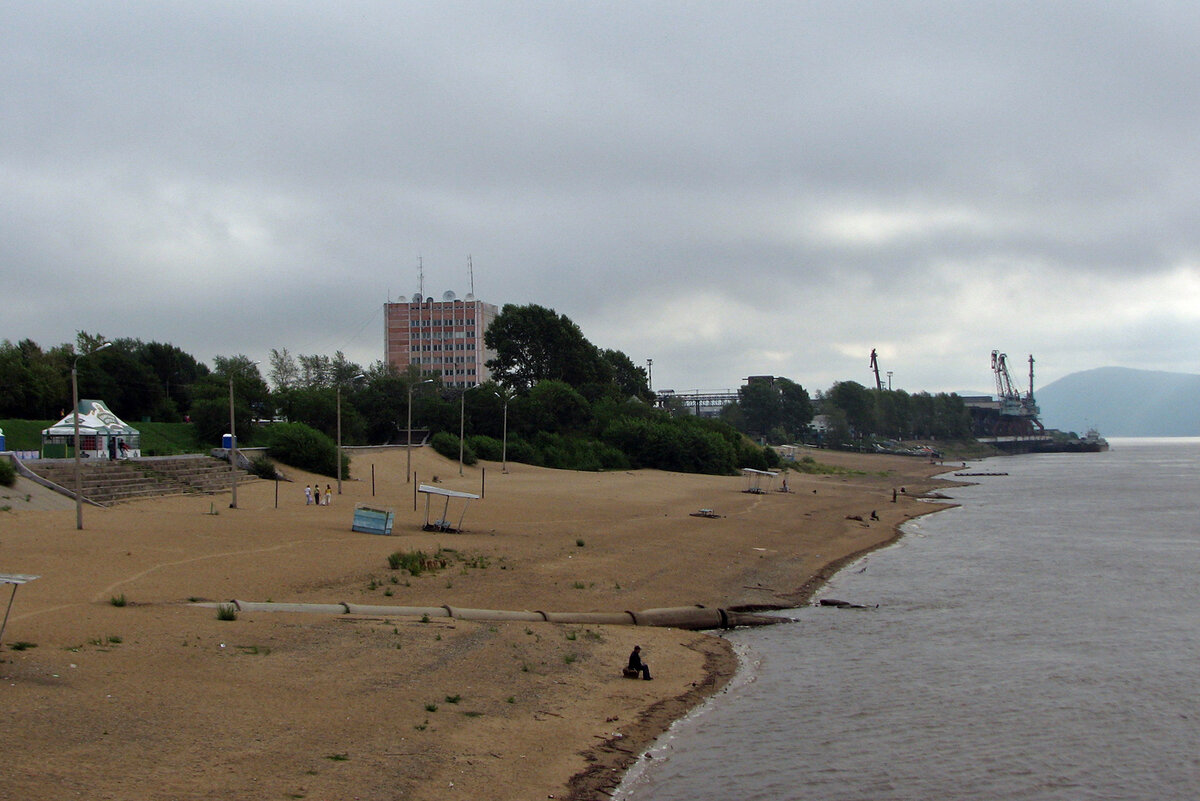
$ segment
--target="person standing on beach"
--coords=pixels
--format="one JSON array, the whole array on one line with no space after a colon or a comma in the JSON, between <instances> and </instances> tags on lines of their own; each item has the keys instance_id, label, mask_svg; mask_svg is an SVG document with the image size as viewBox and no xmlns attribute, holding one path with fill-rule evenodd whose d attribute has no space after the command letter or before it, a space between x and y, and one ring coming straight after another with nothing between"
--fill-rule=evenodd
<instances>
[{"instance_id":1,"label":"person standing on beach","mask_svg":"<svg viewBox=\"0 0 1200 801\"><path fill-rule=\"evenodd\" d=\"M306 485L305 490L306 505L313 505L313 494L311 485Z\"/></svg>"},{"instance_id":2,"label":"person standing on beach","mask_svg":"<svg viewBox=\"0 0 1200 801\"><path fill-rule=\"evenodd\" d=\"M652 680L649 670L648 665L642 661L640 654L640 646L636 645L635 646L629 657L628 665L628 669L636 673L640 673L643 680Z\"/></svg>"},{"instance_id":3,"label":"person standing on beach","mask_svg":"<svg viewBox=\"0 0 1200 801\"><path fill-rule=\"evenodd\" d=\"M327 483L325 490L323 505L328 506L331 504L332 493L331 486Z\"/></svg>"},{"instance_id":4,"label":"person standing on beach","mask_svg":"<svg viewBox=\"0 0 1200 801\"><path fill-rule=\"evenodd\" d=\"M315 504L319 506L321 505L321 493L320 489L319 484L314 487L314 492Z\"/></svg>"}]
</instances>

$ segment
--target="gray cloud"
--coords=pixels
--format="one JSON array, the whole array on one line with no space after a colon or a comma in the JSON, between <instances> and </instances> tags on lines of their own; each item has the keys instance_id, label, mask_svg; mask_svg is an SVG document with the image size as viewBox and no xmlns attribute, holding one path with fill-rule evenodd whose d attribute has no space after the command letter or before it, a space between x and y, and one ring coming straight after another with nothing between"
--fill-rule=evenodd
<instances>
[{"instance_id":1,"label":"gray cloud","mask_svg":"<svg viewBox=\"0 0 1200 801\"><path fill-rule=\"evenodd\" d=\"M655 362L655 385L694 389L734 386L749 373L783 373L815 389L841 378L867 381L866 356L876 346L901 387L916 390L987 388L990 349L1037 353L1044 380L1105 364L1196 372L1200 317L1196 152L1199 10L1176 4L865 2L722 4L357 3L346 5L155 2L114 6L43 3L10 9L0 39L0 248L9 301L0 336L57 345L79 329L172 342L206 360L217 354L343 351L365 364L382 357L381 303L417 291L417 258L424 259L426 293L468 290L467 255L474 257L476 294L498 303L541 303L575 318L595 343Z\"/></svg>"}]
</instances>

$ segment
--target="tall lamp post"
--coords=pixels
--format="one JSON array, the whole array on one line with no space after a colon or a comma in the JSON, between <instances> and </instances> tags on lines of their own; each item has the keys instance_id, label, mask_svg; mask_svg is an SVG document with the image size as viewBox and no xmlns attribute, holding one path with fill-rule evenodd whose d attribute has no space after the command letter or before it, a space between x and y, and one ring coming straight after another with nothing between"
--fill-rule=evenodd
<instances>
[{"instance_id":1,"label":"tall lamp post","mask_svg":"<svg viewBox=\"0 0 1200 801\"><path fill-rule=\"evenodd\" d=\"M427 379L417 382L410 382L408 389L407 424L406 433L406 483L411 483L412 472L411 469L411 440L412 406L413 392L416 386L424 384L432 383L434 379Z\"/></svg>"},{"instance_id":2,"label":"tall lamp post","mask_svg":"<svg viewBox=\"0 0 1200 801\"><path fill-rule=\"evenodd\" d=\"M460 434L459 475L463 476L464 441L465 419L465 394L480 385L474 385L476 386L465 388L460 396Z\"/></svg>"},{"instance_id":3,"label":"tall lamp post","mask_svg":"<svg viewBox=\"0 0 1200 801\"><path fill-rule=\"evenodd\" d=\"M231 479L232 494L230 508L234 509L238 508L237 503L238 470L237 457L237 440L235 428L234 384L234 369L231 365L229 380L230 435L230 449ZM250 363L249 367L254 367L261 362L255 361Z\"/></svg>"},{"instance_id":4,"label":"tall lamp post","mask_svg":"<svg viewBox=\"0 0 1200 801\"><path fill-rule=\"evenodd\" d=\"M342 448L341 425L341 383L337 383L337 390L336 411L337 455L337 491L340 496L342 493ZM365 378L365 375L360 373L349 380L352 382Z\"/></svg>"},{"instance_id":5,"label":"tall lamp post","mask_svg":"<svg viewBox=\"0 0 1200 801\"><path fill-rule=\"evenodd\" d=\"M507 413L509 401L511 400L511 393L495 392L496 396L502 400L504 405L503 417L502 440L502 473L507 473L506 459L507 445Z\"/></svg>"},{"instance_id":6,"label":"tall lamp post","mask_svg":"<svg viewBox=\"0 0 1200 801\"><path fill-rule=\"evenodd\" d=\"M86 354L78 354L73 361L71 373L72 383L74 442L74 474L77 526L77 530L83 530L81 479L81 467L79 421L79 404L77 374L77 361L84 356L92 354L111 346L112 342L106 342Z\"/></svg>"}]
</instances>

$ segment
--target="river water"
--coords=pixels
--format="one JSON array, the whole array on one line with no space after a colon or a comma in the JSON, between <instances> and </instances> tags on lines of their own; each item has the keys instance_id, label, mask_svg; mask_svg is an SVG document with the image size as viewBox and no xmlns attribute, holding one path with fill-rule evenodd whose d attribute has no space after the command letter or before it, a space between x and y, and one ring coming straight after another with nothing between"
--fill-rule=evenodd
<instances>
[{"instance_id":1,"label":"river water","mask_svg":"<svg viewBox=\"0 0 1200 801\"><path fill-rule=\"evenodd\" d=\"M744 663L732 686L671 729L628 776L615 797L629 801L715 799L816 799L820 801L885 801L891 799L1109 799L1128 801L1200 798L1200 438L1115 440L1108 453L1031 455L987 460L968 472L1005 472L947 492L961 507L911 521L898 545L873 553L840 573L817 597L834 597L870 606L862 610L812 607L789 611L795 624L729 633Z\"/></svg>"}]
</instances>

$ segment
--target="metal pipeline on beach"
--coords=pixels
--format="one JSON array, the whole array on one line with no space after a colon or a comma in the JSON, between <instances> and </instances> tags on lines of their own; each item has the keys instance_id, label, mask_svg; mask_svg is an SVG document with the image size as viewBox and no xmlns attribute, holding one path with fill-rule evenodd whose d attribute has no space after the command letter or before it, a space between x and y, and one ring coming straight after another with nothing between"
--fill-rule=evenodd
<instances>
[{"instance_id":1,"label":"metal pipeline on beach","mask_svg":"<svg viewBox=\"0 0 1200 801\"><path fill-rule=\"evenodd\" d=\"M240 612L278 612L395 617L444 618L475 621L510 622L549 622L553 623L669 627L691 630L723 629L744 626L760 626L788 622L786 618L700 606L656 608L637 611L607 612L561 612L476 609L446 605L431 607L368 605L340 602L331 604L255 602L234 599L226 603L200 602L192 605L210 608L231 604Z\"/></svg>"}]
</instances>

